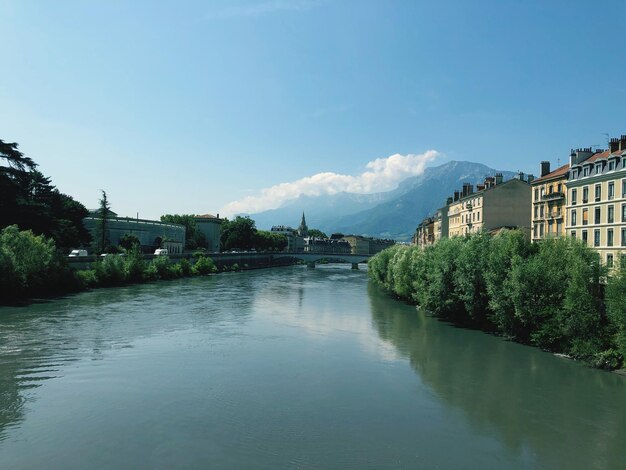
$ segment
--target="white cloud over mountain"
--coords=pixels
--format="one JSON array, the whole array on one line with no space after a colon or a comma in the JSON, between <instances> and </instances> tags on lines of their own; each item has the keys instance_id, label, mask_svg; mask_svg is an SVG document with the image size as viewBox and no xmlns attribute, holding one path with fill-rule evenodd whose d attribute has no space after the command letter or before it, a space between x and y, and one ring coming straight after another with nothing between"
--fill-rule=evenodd
<instances>
[{"instance_id":1,"label":"white cloud over mountain","mask_svg":"<svg viewBox=\"0 0 626 470\"><path fill-rule=\"evenodd\" d=\"M243 213L251 214L277 208L286 202L303 195L308 196L333 195L341 192L360 193L364 194L385 191L393 189L405 178L422 174L427 164L439 157L440 153L435 150L429 150L422 154L413 154L405 155L395 154L385 158L381 158L368 162L363 173L356 175L344 175L331 172L320 173L291 182L283 183L263 189L256 195L248 196L240 200L230 202L219 211L228 216Z\"/></svg>"}]
</instances>

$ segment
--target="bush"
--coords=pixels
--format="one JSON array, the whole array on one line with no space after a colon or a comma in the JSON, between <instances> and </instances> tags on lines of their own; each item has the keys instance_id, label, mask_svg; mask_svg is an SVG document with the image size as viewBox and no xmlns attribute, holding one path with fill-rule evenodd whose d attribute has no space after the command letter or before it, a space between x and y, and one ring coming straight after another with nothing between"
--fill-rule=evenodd
<instances>
[{"instance_id":1,"label":"bush","mask_svg":"<svg viewBox=\"0 0 626 470\"><path fill-rule=\"evenodd\" d=\"M145 277L146 263L143 259L139 246L135 244L132 248L128 250L124 262L124 268L127 282L133 283L142 281Z\"/></svg>"},{"instance_id":2,"label":"bush","mask_svg":"<svg viewBox=\"0 0 626 470\"><path fill-rule=\"evenodd\" d=\"M62 262L56 251L54 242L40 235L36 236L30 231L20 231L16 225L5 227L0 233L0 299L18 298L51 291L54 284L58 283L58 270L64 270ZM50 282L53 277L57 282Z\"/></svg>"},{"instance_id":3,"label":"bush","mask_svg":"<svg viewBox=\"0 0 626 470\"><path fill-rule=\"evenodd\" d=\"M214 261L209 257L203 256L197 257L197 259L192 269L193 273L197 275L206 275L217 271Z\"/></svg>"},{"instance_id":4,"label":"bush","mask_svg":"<svg viewBox=\"0 0 626 470\"><path fill-rule=\"evenodd\" d=\"M179 266L180 264L180 271L182 276L187 277L192 275L192 266L190 262L186 259L185 258L180 261Z\"/></svg>"},{"instance_id":5,"label":"bush","mask_svg":"<svg viewBox=\"0 0 626 470\"><path fill-rule=\"evenodd\" d=\"M94 264L94 271L99 285L106 286L116 286L123 285L127 279L125 267L125 263L122 257L114 255L110 255L101 260L96 261Z\"/></svg>"},{"instance_id":6,"label":"bush","mask_svg":"<svg viewBox=\"0 0 626 470\"><path fill-rule=\"evenodd\" d=\"M607 314L603 315L603 291L601 281L606 275L596 252L572 238L552 239L533 245L519 231L506 231L494 237L481 233L441 240L436 244L425 248L393 246L369 260L369 275L374 282L404 299L413 301L434 315L457 323L494 331L518 341L530 343L547 350L564 353L602 367L615 367L626 355L626 268L609 278L607 290Z\"/></svg>"}]
</instances>

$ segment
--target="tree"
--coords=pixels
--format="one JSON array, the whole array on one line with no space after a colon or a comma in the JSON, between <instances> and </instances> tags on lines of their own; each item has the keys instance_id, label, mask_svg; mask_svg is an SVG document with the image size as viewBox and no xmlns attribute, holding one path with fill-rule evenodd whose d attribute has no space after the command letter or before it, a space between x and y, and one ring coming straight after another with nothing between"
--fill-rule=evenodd
<instances>
[{"instance_id":1,"label":"tree","mask_svg":"<svg viewBox=\"0 0 626 470\"><path fill-rule=\"evenodd\" d=\"M119 245L123 248L127 250L127 251L140 246L140 242L139 238L135 235L131 234L126 234L120 238L120 240Z\"/></svg>"},{"instance_id":2,"label":"tree","mask_svg":"<svg viewBox=\"0 0 626 470\"><path fill-rule=\"evenodd\" d=\"M102 196L99 202L99 208L97 214L99 218L96 225L96 252L101 253L105 252L109 245L108 236L108 223L110 216L110 204L105 191L101 189Z\"/></svg>"},{"instance_id":3,"label":"tree","mask_svg":"<svg viewBox=\"0 0 626 470\"><path fill-rule=\"evenodd\" d=\"M36 169L36 163L30 158L25 156L17 150L17 143L6 143L0 139L0 161L5 160L9 166L0 166L0 199L3 205L3 209L0 213L0 228L15 224L22 230L30 229L36 234L42 234L53 239L57 247L61 249L83 245L90 242L91 236L84 226L83 219L87 216L88 212L84 206L68 196L61 193L51 184L51 180Z\"/></svg>"},{"instance_id":4,"label":"tree","mask_svg":"<svg viewBox=\"0 0 626 470\"><path fill-rule=\"evenodd\" d=\"M324 239L328 238L326 234L320 230L318 229L309 229L308 232L308 236L314 238L319 238Z\"/></svg>"},{"instance_id":5,"label":"tree","mask_svg":"<svg viewBox=\"0 0 626 470\"><path fill-rule=\"evenodd\" d=\"M180 214L167 214L160 217L160 221L170 223L184 225L186 230L185 235L185 242L186 248L191 250L199 248L208 248L208 242L204 233L200 231L194 215L186 214L178 215Z\"/></svg>"},{"instance_id":6,"label":"tree","mask_svg":"<svg viewBox=\"0 0 626 470\"><path fill-rule=\"evenodd\" d=\"M249 217L245 217L237 216L232 222L225 218L222 224L221 240L221 247L223 251L235 249L250 249L254 247L255 241L256 229L254 220Z\"/></svg>"}]
</instances>

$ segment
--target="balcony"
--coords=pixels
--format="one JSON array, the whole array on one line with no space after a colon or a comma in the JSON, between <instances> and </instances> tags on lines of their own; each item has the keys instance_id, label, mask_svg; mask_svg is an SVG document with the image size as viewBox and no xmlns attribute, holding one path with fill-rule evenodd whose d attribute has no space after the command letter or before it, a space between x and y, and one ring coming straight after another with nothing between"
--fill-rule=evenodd
<instances>
[{"instance_id":1,"label":"balcony","mask_svg":"<svg viewBox=\"0 0 626 470\"><path fill-rule=\"evenodd\" d=\"M553 201L563 199L565 196L563 192L552 192L554 193L550 193L542 195L541 198L542 201Z\"/></svg>"}]
</instances>

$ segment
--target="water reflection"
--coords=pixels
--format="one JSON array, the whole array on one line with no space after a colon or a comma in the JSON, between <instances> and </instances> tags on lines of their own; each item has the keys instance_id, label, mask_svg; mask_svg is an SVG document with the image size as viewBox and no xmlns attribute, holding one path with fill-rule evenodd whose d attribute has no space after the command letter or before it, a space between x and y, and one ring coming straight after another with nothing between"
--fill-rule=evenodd
<instances>
[{"instance_id":1,"label":"water reflection","mask_svg":"<svg viewBox=\"0 0 626 470\"><path fill-rule=\"evenodd\" d=\"M100 361L111 351L133 348L136 341L142 338L185 330L203 331L210 328L212 337L218 338L228 334L248 321L259 282L258 277L224 275L212 277L196 278L111 289L102 289L24 307L0 307L0 442L6 438L8 428L21 424L28 402L35 399L33 391L49 379L59 377L63 368L76 361L85 360Z\"/></svg>"},{"instance_id":2,"label":"water reflection","mask_svg":"<svg viewBox=\"0 0 626 470\"><path fill-rule=\"evenodd\" d=\"M496 433L511 451L518 455L529 451L537 455L538 461L547 468L621 468L625 465L624 444L626 440L626 381L624 377L587 368L528 347L503 341L483 333L455 328L426 316L412 307L391 299L371 284L368 288L373 322L380 337L395 346L399 353L407 357L416 372L441 400L462 410L477 433Z\"/></svg>"}]
</instances>

